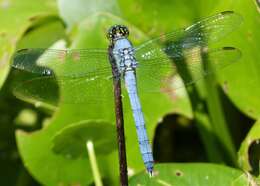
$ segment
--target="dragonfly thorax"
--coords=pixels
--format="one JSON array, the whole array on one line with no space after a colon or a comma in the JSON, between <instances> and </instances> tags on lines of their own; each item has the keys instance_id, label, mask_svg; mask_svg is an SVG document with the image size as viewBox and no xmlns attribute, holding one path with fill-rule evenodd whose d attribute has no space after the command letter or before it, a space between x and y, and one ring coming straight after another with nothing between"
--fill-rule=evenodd
<instances>
[{"instance_id":1,"label":"dragonfly thorax","mask_svg":"<svg viewBox=\"0 0 260 186\"><path fill-rule=\"evenodd\" d=\"M114 44L113 54L116 61L117 66L121 74L122 73L123 73L130 70L135 70L137 63L134 56L134 49L132 46L132 45L129 40L125 38L121 38L121 39L116 40Z\"/></svg>"}]
</instances>

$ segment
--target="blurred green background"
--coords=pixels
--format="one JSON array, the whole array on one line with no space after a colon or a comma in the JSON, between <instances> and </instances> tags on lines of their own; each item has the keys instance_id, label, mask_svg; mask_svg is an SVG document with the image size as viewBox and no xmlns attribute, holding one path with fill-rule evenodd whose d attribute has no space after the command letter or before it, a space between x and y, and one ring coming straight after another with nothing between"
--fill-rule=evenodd
<instances>
[{"instance_id":1,"label":"blurred green background","mask_svg":"<svg viewBox=\"0 0 260 186\"><path fill-rule=\"evenodd\" d=\"M135 46L148 39L179 28L186 27L204 18L226 10L231 10L241 15L244 20L242 25L227 37L218 42L215 46L233 46L241 50L242 56L239 61L198 82L190 89L179 89L175 91L172 101L166 101L164 96L157 97L140 93L146 119L149 136L153 144L154 157L157 164L156 169L160 172L155 178L151 179L146 175L138 147L137 138L129 104L125 100L124 105L125 126L129 180L130 185L217 185L255 185L259 177L260 141L260 124L258 120L260 115L260 52L260 25L259 2L255 0L149 0L76 0L72 1L66 0L0 0L0 161L0 185L7 186L16 185L20 186L37 185L59 186L94 185L94 181L89 159L81 142L71 138L71 135L79 135L86 139L90 133L95 137L100 133L106 139L108 150L97 150L96 154L102 180L104 185L119 185L118 159L114 132L115 128L113 102L104 104L102 110L93 109L83 104L74 104L69 105L60 103L58 107L54 104L25 99L21 100L15 97L12 92L14 82L27 78L29 74L21 75L11 68L12 56L18 48L46 48L55 44L63 47L64 42L68 48L107 48L108 42L105 36L106 31L111 25L121 23L127 25L132 33L131 39ZM60 87L60 95L66 94L66 88ZM49 89L42 93L47 95L56 89ZM98 136L96 144L100 143ZM67 157L68 151L72 156ZM84 88L75 91L81 92ZM81 131L90 131L85 133Z\"/></svg>"}]
</instances>

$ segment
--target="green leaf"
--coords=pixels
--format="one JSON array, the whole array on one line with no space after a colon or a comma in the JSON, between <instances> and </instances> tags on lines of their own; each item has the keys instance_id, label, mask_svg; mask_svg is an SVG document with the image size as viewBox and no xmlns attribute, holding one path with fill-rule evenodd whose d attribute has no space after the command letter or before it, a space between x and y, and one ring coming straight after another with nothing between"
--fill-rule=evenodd
<instances>
[{"instance_id":1,"label":"green leaf","mask_svg":"<svg viewBox=\"0 0 260 186\"><path fill-rule=\"evenodd\" d=\"M51 152L51 140L52 136L48 136L42 131L34 134L30 134L17 130L16 134L19 150L25 164L30 173L41 183L45 185L56 186L54 185L71 184L83 183L90 184L92 181L92 177L88 159L82 160L71 160L50 152ZM67 164L71 164L65 167L63 166ZM76 169L78 171L72 171ZM73 162L73 164L70 163Z\"/></svg>"},{"instance_id":2,"label":"green leaf","mask_svg":"<svg viewBox=\"0 0 260 186\"><path fill-rule=\"evenodd\" d=\"M239 63L226 70L226 73L223 73L221 77L225 79L221 79L222 86L225 92L230 98L235 105L244 113L249 116L253 118L258 119L260 114L260 103L259 96L260 90L259 86L260 72L260 66L259 62L260 58L259 50L260 44L259 42L254 42L260 40L259 23L260 17L259 12L256 11L256 8L253 2L245 1L240 1L234 6L234 10L237 10L244 18L244 22L240 30L232 35L232 37L226 39L224 43L234 43L234 46L242 50L242 58Z\"/></svg>"},{"instance_id":3,"label":"green leaf","mask_svg":"<svg viewBox=\"0 0 260 186\"><path fill-rule=\"evenodd\" d=\"M155 169L154 176L151 178L144 172L138 174L134 176L130 179L130 186L144 185L155 186L160 185L171 186L169 185L188 186L209 186L207 185L214 186L245 186L249 184L246 174L239 170L227 167L221 165L207 164L198 163L196 164L156 164Z\"/></svg>"},{"instance_id":4,"label":"green leaf","mask_svg":"<svg viewBox=\"0 0 260 186\"><path fill-rule=\"evenodd\" d=\"M23 1L15 0L10 1L0 0L0 10L1 8L0 15L1 24L0 35L0 87L1 87L9 71L9 64L12 55L15 49L17 42L21 37L29 26L33 24L34 21L38 19L38 16L43 15L51 14L56 12L55 2L54 4L52 0L47 0L33 1L27 0Z\"/></svg>"},{"instance_id":5,"label":"green leaf","mask_svg":"<svg viewBox=\"0 0 260 186\"><path fill-rule=\"evenodd\" d=\"M52 149L55 153L60 154L66 157L73 158L83 158L88 156L86 149L86 142L91 140L95 147L95 151L97 155L106 155L114 151L117 147L115 130L115 126L112 125L106 122L99 121L93 122L86 121L82 121L76 124L72 124L64 128L55 135L53 139L53 145Z\"/></svg>"},{"instance_id":6,"label":"green leaf","mask_svg":"<svg viewBox=\"0 0 260 186\"><path fill-rule=\"evenodd\" d=\"M159 0L152 1L146 0L137 1L125 0L119 0L119 6L123 13L123 17L131 22L144 31L149 36L157 36L162 33L169 32L180 27L188 26L187 25L192 22L188 21L193 19L197 10L194 8L198 6L195 1L186 1L188 0L180 1L173 0L171 1L167 1L167 3L163 3ZM186 6L188 2L190 6Z\"/></svg>"},{"instance_id":7,"label":"green leaf","mask_svg":"<svg viewBox=\"0 0 260 186\"><path fill-rule=\"evenodd\" d=\"M21 49L30 48L42 48L51 46L53 43L61 39L66 39L65 28L65 26L60 18L55 15L56 16L50 15L45 15L43 16L39 16L28 29L27 31L19 41L18 40L17 46L17 50ZM48 37L48 39L45 38ZM46 36L44 37L41 36Z\"/></svg>"},{"instance_id":8,"label":"green leaf","mask_svg":"<svg viewBox=\"0 0 260 186\"><path fill-rule=\"evenodd\" d=\"M87 18L92 16L98 12L108 12L117 15L119 14L119 11L116 0L98 0L100 1L92 0L74 0L72 4L71 1L67 0L58 0L58 4L59 10L60 15L63 19L68 25L69 27L74 26L82 21Z\"/></svg>"}]
</instances>

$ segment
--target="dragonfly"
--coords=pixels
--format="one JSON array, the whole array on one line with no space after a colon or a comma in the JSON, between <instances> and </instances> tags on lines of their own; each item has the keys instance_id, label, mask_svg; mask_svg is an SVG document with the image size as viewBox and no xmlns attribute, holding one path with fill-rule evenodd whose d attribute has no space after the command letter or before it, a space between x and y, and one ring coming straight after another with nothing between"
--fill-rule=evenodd
<instances>
[{"instance_id":1,"label":"dragonfly","mask_svg":"<svg viewBox=\"0 0 260 186\"><path fill-rule=\"evenodd\" d=\"M178 73L189 72L190 78L184 78L181 87L193 83L216 70L221 69L238 60L241 54L239 50L233 47L211 48L210 44L214 43L231 32L241 24L242 20L241 16L232 11L226 11L203 19L184 29L180 29L149 40L135 47L128 38L129 34L129 29L123 25L115 25L110 28L107 33L107 37L113 46L112 55L115 60L118 71L129 99L136 128L140 152L146 169L151 176L154 168L154 160L151 147L146 129L146 124L139 96L139 92L162 93L167 93L172 91L171 84L175 82ZM111 66L108 60L108 49L68 49L62 50L58 49L34 48L20 50L15 54L12 66L17 69L39 75L40 76L25 82L18 86L16 93L22 95L37 99L41 99L40 91L51 97L48 93L49 85L52 80L57 80L61 87L65 88L65 94L61 100L66 103L79 103L84 102L87 104L100 105L100 101L111 98L114 95L107 93L113 91L113 78ZM213 68L204 68L204 56L212 64ZM84 84L86 88L78 93L77 88ZM178 89L178 83L173 87ZM39 89L36 92L35 87ZM29 88L31 84L33 88Z\"/></svg>"}]
</instances>

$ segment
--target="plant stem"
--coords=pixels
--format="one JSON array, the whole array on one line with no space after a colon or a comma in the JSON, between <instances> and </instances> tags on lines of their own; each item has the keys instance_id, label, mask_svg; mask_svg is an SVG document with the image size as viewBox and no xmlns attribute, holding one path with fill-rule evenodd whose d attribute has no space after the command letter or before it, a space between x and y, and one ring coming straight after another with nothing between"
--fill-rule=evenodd
<instances>
[{"instance_id":1,"label":"plant stem","mask_svg":"<svg viewBox=\"0 0 260 186\"><path fill-rule=\"evenodd\" d=\"M98 167L96 159L95 151L94 150L94 146L92 141L87 141L86 144L87 149L90 161L90 163L94 179L95 185L98 186L103 186L101 178Z\"/></svg>"},{"instance_id":2,"label":"plant stem","mask_svg":"<svg viewBox=\"0 0 260 186\"><path fill-rule=\"evenodd\" d=\"M237 155L234 143L231 136L225 116L219 93L219 87L217 82L217 78L215 74L216 73L213 73L205 79L205 87L207 91L207 96L208 94L206 101L210 118L211 120L212 128L217 139L219 145L219 149L223 152L222 156L225 161L228 165L237 166L238 166L237 161ZM209 71L213 72L215 71L214 64L215 63L212 64L209 60L208 55L204 55L202 59L203 60L204 68Z\"/></svg>"},{"instance_id":3,"label":"plant stem","mask_svg":"<svg viewBox=\"0 0 260 186\"><path fill-rule=\"evenodd\" d=\"M120 179L121 186L126 186L128 185L127 168L126 151L125 142L124 125L123 112L123 108L121 96L121 87L120 74L116 65L116 64L115 60L112 54L113 46L113 44L111 44L108 49L109 55L109 60L111 64L113 76L114 78L114 89L115 109L116 118L117 136L118 143L119 159Z\"/></svg>"},{"instance_id":4,"label":"plant stem","mask_svg":"<svg viewBox=\"0 0 260 186\"><path fill-rule=\"evenodd\" d=\"M207 106L198 88L195 84L191 84L190 82L194 82L194 81L191 69L189 66L189 58L175 58L177 59L173 59L173 63L176 65L178 73L181 77L183 81L186 86L186 88L194 115L194 119L198 128L204 147L208 157L209 161L214 162L223 162L223 160L221 152L217 147L217 143L211 123L207 113ZM178 44L178 41L174 41L176 42L171 42L165 43L166 47L171 45ZM166 53L169 56L174 56L172 50L167 50ZM180 42L184 42L181 39ZM185 56L184 52L182 56ZM198 52L199 56L200 52Z\"/></svg>"}]
</instances>

